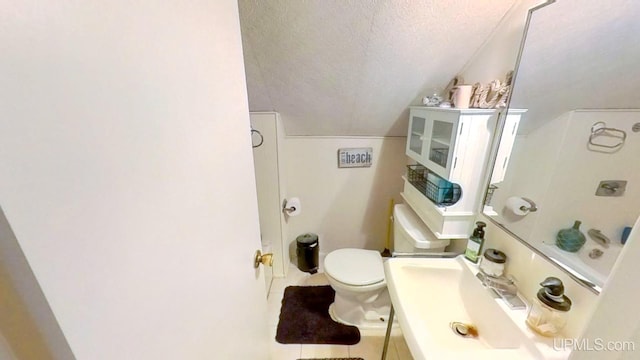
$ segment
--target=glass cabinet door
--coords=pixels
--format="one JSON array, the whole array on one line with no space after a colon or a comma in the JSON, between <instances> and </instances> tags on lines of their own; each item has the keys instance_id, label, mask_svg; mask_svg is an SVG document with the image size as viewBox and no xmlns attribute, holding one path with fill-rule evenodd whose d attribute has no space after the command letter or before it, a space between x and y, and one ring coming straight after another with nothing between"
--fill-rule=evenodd
<instances>
[{"instance_id":1,"label":"glass cabinet door","mask_svg":"<svg viewBox=\"0 0 640 360\"><path fill-rule=\"evenodd\" d=\"M459 112L453 111L445 111L437 109L412 109L410 116L409 128L407 136L406 153L410 158L425 166L444 179L448 179L452 168L455 149L455 142L457 135L459 120Z\"/></svg>"},{"instance_id":2,"label":"glass cabinet door","mask_svg":"<svg viewBox=\"0 0 640 360\"><path fill-rule=\"evenodd\" d=\"M454 129L453 123L435 120L433 122L432 134L429 145L429 160L446 169L452 146L451 140Z\"/></svg>"},{"instance_id":3,"label":"glass cabinet door","mask_svg":"<svg viewBox=\"0 0 640 360\"><path fill-rule=\"evenodd\" d=\"M459 114L451 112L434 112L427 117L426 134L424 144L424 151L422 164L434 172L441 177L448 180L455 165L455 153L457 134L458 134Z\"/></svg>"},{"instance_id":4,"label":"glass cabinet door","mask_svg":"<svg viewBox=\"0 0 640 360\"><path fill-rule=\"evenodd\" d=\"M418 163L423 163L427 157L427 149L428 145L426 138L431 131L431 124L426 113L424 112L417 112L411 115L406 148L406 154Z\"/></svg>"},{"instance_id":5,"label":"glass cabinet door","mask_svg":"<svg viewBox=\"0 0 640 360\"><path fill-rule=\"evenodd\" d=\"M422 117L413 116L411 123L410 135L409 142L409 150L421 156L423 149L423 142L425 131L425 127L426 119Z\"/></svg>"}]
</instances>

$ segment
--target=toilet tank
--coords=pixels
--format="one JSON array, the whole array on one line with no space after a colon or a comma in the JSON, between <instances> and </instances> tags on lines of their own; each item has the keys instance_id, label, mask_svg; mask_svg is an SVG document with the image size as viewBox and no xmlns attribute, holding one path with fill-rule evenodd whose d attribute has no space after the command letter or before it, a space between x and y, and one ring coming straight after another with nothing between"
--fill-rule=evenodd
<instances>
[{"instance_id":1,"label":"toilet tank","mask_svg":"<svg viewBox=\"0 0 640 360\"><path fill-rule=\"evenodd\" d=\"M438 239L407 204L398 204L394 206L394 235L393 239L395 252L408 253L443 252L446 246L450 244L450 240Z\"/></svg>"}]
</instances>

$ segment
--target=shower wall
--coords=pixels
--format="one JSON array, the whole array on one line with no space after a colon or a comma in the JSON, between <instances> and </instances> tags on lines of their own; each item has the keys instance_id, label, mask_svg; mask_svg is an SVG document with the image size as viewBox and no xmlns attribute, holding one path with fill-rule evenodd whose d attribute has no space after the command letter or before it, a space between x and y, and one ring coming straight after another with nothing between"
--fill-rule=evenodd
<instances>
[{"instance_id":1,"label":"shower wall","mask_svg":"<svg viewBox=\"0 0 640 360\"><path fill-rule=\"evenodd\" d=\"M638 122L640 110L575 110L567 113L524 136L519 138L512 159L513 168L499 187L492 200L492 204L504 223L516 234L538 245L547 244L553 245L558 230L569 227L577 220L582 221L581 229L585 234L589 228L598 229L619 246L608 251L617 254L619 250L620 238L623 228L632 225L640 214L640 170L637 157L640 152L640 134L631 130L634 123ZM624 130L628 135L623 146L614 151L588 145L592 124L602 120L609 127ZM511 216L504 208L505 200L511 196L527 197L535 201L540 210L522 217ZM601 180L627 180L627 188L623 197L608 197L594 196ZM596 261L590 260L585 254L579 254L602 274L608 274L617 256L604 257ZM615 143L615 138L603 136L593 140L607 144ZM588 240L585 251L598 246L595 242Z\"/></svg>"}]
</instances>

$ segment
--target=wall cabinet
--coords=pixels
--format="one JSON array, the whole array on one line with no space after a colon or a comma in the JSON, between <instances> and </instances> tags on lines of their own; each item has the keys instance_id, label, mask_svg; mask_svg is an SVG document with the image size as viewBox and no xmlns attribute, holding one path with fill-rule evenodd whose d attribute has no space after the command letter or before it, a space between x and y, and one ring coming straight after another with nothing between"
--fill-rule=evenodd
<instances>
[{"instance_id":1,"label":"wall cabinet","mask_svg":"<svg viewBox=\"0 0 640 360\"><path fill-rule=\"evenodd\" d=\"M454 153L458 133L459 117L456 113L445 111L431 111L424 109L412 109L411 112L407 145L407 155L419 163L425 166L443 178L448 179L452 168L456 165Z\"/></svg>"},{"instance_id":2,"label":"wall cabinet","mask_svg":"<svg viewBox=\"0 0 640 360\"><path fill-rule=\"evenodd\" d=\"M497 120L497 111L492 109L451 109L420 107L411 107L406 150L406 155L439 176L462 187L462 194L458 202L452 205L440 206L433 203L411 183L406 178L402 197L416 212L438 238L467 238L472 228L476 212L485 193L481 186L486 173L485 166Z\"/></svg>"}]
</instances>

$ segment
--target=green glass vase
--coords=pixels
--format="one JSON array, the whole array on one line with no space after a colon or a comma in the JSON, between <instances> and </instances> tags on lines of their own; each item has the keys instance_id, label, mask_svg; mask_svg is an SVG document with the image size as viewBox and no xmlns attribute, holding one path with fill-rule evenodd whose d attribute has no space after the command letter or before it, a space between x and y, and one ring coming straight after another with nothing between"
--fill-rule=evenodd
<instances>
[{"instance_id":1,"label":"green glass vase","mask_svg":"<svg viewBox=\"0 0 640 360\"><path fill-rule=\"evenodd\" d=\"M556 245L561 249L570 252L576 252L585 244L586 240L585 236L579 229L581 221L576 220L572 228L563 229L559 231L556 237Z\"/></svg>"}]
</instances>

